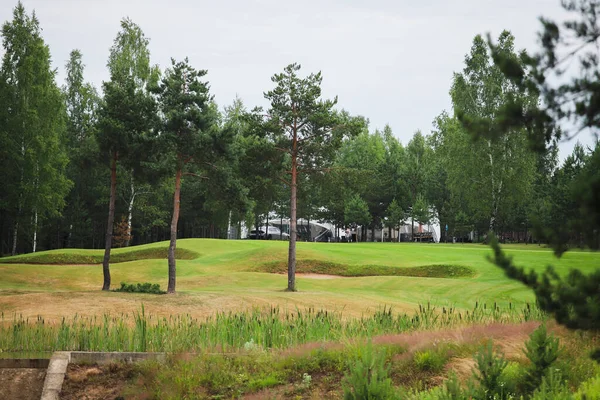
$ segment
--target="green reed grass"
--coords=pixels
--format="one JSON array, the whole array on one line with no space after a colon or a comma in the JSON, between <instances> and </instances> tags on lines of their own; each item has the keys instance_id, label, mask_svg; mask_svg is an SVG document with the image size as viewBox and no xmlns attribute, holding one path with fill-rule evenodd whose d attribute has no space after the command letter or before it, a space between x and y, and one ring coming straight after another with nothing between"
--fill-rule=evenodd
<instances>
[{"instance_id":1,"label":"green reed grass","mask_svg":"<svg viewBox=\"0 0 600 400\"><path fill-rule=\"evenodd\" d=\"M449 307L437 307L427 304L420 307L413 315L394 313L391 308L384 308L371 315L358 318L343 318L341 313L314 309L283 311L279 308L233 313L218 312L213 316L203 319L194 318L187 314L162 317L148 315L143 307L132 314L127 314L86 317L76 315L70 319L63 318L59 323L50 323L41 317L30 319L15 315L10 320L0 313L0 352L82 351L161 351L172 352L195 351L235 351L250 342L263 348L285 348L304 343L336 341L352 338L366 338L378 335L420 330L447 328L470 324L501 323L513 323L544 319L544 314L535 307L528 305L520 310L513 307L502 308L496 305L476 304L472 310L464 311Z\"/></svg>"}]
</instances>

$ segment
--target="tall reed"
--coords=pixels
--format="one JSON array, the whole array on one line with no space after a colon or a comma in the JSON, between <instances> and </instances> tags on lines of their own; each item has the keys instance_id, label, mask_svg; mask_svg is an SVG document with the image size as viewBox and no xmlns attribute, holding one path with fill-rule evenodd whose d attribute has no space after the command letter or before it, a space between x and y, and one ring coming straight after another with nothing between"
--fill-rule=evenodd
<instances>
[{"instance_id":1,"label":"tall reed","mask_svg":"<svg viewBox=\"0 0 600 400\"><path fill-rule=\"evenodd\" d=\"M422 304L413 315L396 313L390 308L385 307L371 315L357 318L343 318L341 313L311 308L303 310L283 311L277 307L262 310L256 309L245 312L219 312L204 319L198 319L186 314L161 317L147 314L144 308L131 314L93 316L85 317L77 315L69 319L64 318L58 323L47 323L43 317L32 319L14 315L11 321L0 314L0 352L37 352L63 350L86 351L162 351L171 352L194 351L235 351L250 342L263 348L284 348L308 342L337 341L349 338L364 338L384 334L455 327L462 325L497 322L510 323L544 319L544 315L535 307L528 305L520 310L513 307L501 308L496 305L476 304L473 309L466 311L448 307L436 307Z\"/></svg>"}]
</instances>

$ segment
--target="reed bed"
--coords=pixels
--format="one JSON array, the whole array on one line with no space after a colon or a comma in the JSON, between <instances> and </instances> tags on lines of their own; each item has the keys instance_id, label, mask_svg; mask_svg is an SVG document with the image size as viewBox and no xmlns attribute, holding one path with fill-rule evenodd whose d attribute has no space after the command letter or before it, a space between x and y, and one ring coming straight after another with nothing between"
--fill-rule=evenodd
<instances>
[{"instance_id":1,"label":"reed bed","mask_svg":"<svg viewBox=\"0 0 600 400\"><path fill-rule=\"evenodd\" d=\"M59 323L49 323L41 316L34 319L26 319L18 315L6 316L0 313L0 352L94 351L180 352L221 351L226 352L256 346L265 349L280 349L311 342L332 342L355 338L367 338L379 335L419 330L435 330L473 324L499 323L515 323L545 319L544 314L534 306L527 305L518 309L510 304L506 307L478 303L470 310L458 310L452 307L435 307L430 304L422 305L412 314L396 313L386 307L370 315L357 318L344 318L341 313L310 308L303 310L282 310L276 307L262 310L257 309L245 312L219 312L205 319L198 319L185 314L166 317L159 317L147 314L142 304L141 309L131 314L85 317L77 315L69 319L65 318Z\"/></svg>"}]
</instances>

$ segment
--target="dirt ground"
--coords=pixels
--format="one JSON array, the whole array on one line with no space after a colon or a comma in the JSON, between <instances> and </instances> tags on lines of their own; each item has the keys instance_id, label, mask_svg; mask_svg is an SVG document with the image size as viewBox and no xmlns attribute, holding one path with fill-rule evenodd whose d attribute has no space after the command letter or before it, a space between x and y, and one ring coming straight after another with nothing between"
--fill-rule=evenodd
<instances>
[{"instance_id":1,"label":"dirt ground","mask_svg":"<svg viewBox=\"0 0 600 400\"><path fill-rule=\"evenodd\" d=\"M39 400L41 396L46 370L42 369L16 368L0 368L0 399L13 400Z\"/></svg>"},{"instance_id":2,"label":"dirt ground","mask_svg":"<svg viewBox=\"0 0 600 400\"><path fill-rule=\"evenodd\" d=\"M133 370L131 366L126 364L92 365L76 365L70 364L63 385L61 393L61 400L112 400L121 399L120 395L128 381L132 376Z\"/></svg>"}]
</instances>

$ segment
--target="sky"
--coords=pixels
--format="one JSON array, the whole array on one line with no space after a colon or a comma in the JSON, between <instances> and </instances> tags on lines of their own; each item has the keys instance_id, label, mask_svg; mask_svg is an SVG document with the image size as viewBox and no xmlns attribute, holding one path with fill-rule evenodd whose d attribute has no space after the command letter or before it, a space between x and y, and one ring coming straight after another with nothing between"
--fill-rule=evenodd
<instances>
[{"instance_id":1,"label":"sky","mask_svg":"<svg viewBox=\"0 0 600 400\"><path fill-rule=\"evenodd\" d=\"M469 52L473 37L478 34L498 36L505 28L514 34L517 49L536 50L540 15L557 20L566 18L558 0L337 0L217 0L22 0L28 12L35 10L58 72L58 84L63 85L65 63L71 50L77 48L83 52L86 79L98 87L108 78L106 63L110 47L120 27L120 19L128 17L138 24L149 38L152 63L167 67L172 57L178 60L188 57L195 68L208 70L207 78L216 101L222 107L231 103L236 96L240 97L248 108L267 105L262 94L273 87L270 77L292 62L301 63L303 73L322 71L323 76L322 88L325 99L338 95L339 107L369 119L371 130L389 125L404 145L408 142L417 129L429 134L435 117L444 110L451 111L449 91L454 72L462 71L465 54ZM11 19L16 0L0 0L0 21ZM575 142L561 144L561 158L570 153ZM582 143L592 143L592 138L580 137Z\"/></svg>"}]
</instances>

